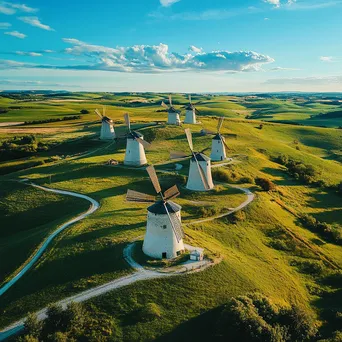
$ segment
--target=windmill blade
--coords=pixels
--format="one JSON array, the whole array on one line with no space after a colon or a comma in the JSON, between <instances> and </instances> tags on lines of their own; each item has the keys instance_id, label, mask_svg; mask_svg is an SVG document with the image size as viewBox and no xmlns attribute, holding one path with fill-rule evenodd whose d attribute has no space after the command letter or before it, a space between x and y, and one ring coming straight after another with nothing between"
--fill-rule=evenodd
<instances>
[{"instance_id":1,"label":"windmill blade","mask_svg":"<svg viewBox=\"0 0 342 342\"><path fill-rule=\"evenodd\" d=\"M148 148L152 145L146 141L142 139L137 137L137 138L134 139L139 142L144 148Z\"/></svg>"},{"instance_id":2,"label":"windmill blade","mask_svg":"<svg viewBox=\"0 0 342 342\"><path fill-rule=\"evenodd\" d=\"M226 143L224 140L225 139L221 139L222 142L226 149L227 150L228 150L229 152L230 148Z\"/></svg>"},{"instance_id":3,"label":"windmill blade","mask_svg":"<svg viewBox=\"0 0 342 342\"><path fill-rule=\"evenodd\" d=\"M131 129L130 118L128 113L126 113L125 115L124 113L124 117L125 123L127 126L130 132Z\"/></svg>"},{"instance_id":4,"label":"windmill blade","mask_svg":"<svg viewBox=\"0 0 342 342\"><path fill-rule=\"evenodd\" d=\"M146 170L148 173L152 183L155 189L155 190L158 194L161 193L161 189L159 181L155 170L154 166L151 165L146 168Z\"/></svg>"},{"instance_id":5,"label":"windmill blade","mask_svg":"<svg viewBox=\"0 0 342 342\"><path fill-rule=\"evenodd\" d=\"M200 114L200 111L197 110L197 108L195 108L195 112L198 114Z\"/></svg>"},{"instance_id":6,"label":"windmill blade","mask_svg":"<svg viewBox=\"0 0 342 342\"><path fill-rule=\"evenodd\" d=\"M170 159L180 159L189 157L192 155L189 155L183 152L179 151L171 151L170 154Z\"/></svg>"},{"instance_id":7,"label":"windmill blade","mask_svg":"<svg viewBox=\"0 0 342 342\"><path fill-rule=\"evenodd\" d=\"M180 193L178 189L177 185L175 185L173 186L164 192L164 198L166 201L177 197L181 194Z\"/></svg>"},{"instance_id":8,"label":"windmill blade","mask_svg":"<svg viewBox=\"0 0 342 342\"><path fill-rule=\"evenodd\" d=\"M161 106L167 109L169 109L169 108L164 102L163 100L161 103Z\"/></svg>"},{"instance_id":9,"label":"windmill blade","mask_svg":"<svg viewBox=\"0 0 342 342\"><path fill-rule=\"evenodd\" d=\"M165 210L167 214L172 228L178 243L184 236L184 232L180 221L176 215L173 215L171 216L166 204L167 203L163 203L164 205Z\"/></svg>"},{"instance_id":10,"label":"windmill blade","mask_svg":"<svg viewBox=\"0 0 342 342\"><path fill-rule=\"evenodd\" d=\"M154 203L156 199L155 196L153 196L143 193L135 191L128 189L127 192L126 197L126 201L131 202L151 203Z\"/></svg>"},{"instance_id":11,"label":"windmill blade","mask_svg":"<svg viewBox=\"0 0 342 342\"><path fill-rule=\"evenodd\" d=\"M210 187L207 180L205 173L203 169L200 165L194 152L193 156L195 160L199 173L200 177L205 189L208 190L210 189Z\"/></svg>"},{"instance_id":12,"label":"windmill blade","mask_svg":"<svg viewBox=\"0 0 342 342\"><path fill-rule=\"evenodd\" d=\"M192 134L190 129L188 127L187 129L186 127L185 132L189 146L190 150L193 151L193 147Z\"/></svg>"},{"instance_id":13,"label":"windmill blade","mask_svg":"<svg viewBox=\"0 0 342 342\"><path fill-rule=\"evenodd\" d=\"M217 129L217 133L220 133L220 129L221 129L223 123L224 117L220 117L218 123Z\"/></svg>"},{"instance_id":14,"label":"windmill blade","mask_svg":"<svg viewBox=\"0 0 342 342\"><path fill-rule=\"evenodd\" d=\"M171 108L172 106L172 98L170 93L169 98L169 104Z\"/></svg>"},{"instance_id":15,"label":"windmill blade","mask_svg":"<svg viewBox=\"0 0 342 342\"><path fill-rule=\"evenodd\" d=\"M97 114L100 118L102 121L102 117L103 117L101 113L100 113L98 109L94 109L96 110L94 111L96 115Z\"/></svg>"}]
</instances>

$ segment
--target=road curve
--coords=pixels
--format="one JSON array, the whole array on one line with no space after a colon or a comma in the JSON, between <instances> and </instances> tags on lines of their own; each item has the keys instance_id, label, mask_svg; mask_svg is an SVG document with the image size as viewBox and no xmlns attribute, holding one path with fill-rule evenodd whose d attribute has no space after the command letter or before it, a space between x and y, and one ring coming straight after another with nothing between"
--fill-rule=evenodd
<instances>
[{"instance_id":1,"label":"road curve","mask_svg":"<svg viewBox=\"0 0 342 342\"><path fill-rule=\"evenodd\" d=\"M122 287L127 286L138 281L157 278L174 276L182 274L183 272L164 273L146 269L135 261L132 257L133 248L135 243L133 242L124 247L123 255L128 264L134 269L134 273L128 275L117 279L67 298L66 298L56 303L60 305L64 308L71 302L82 302ZM250 190L233 185L228 185L243 191L247 196L247 200L237 207L227 212L220 215L198 221L191 222L184 224L187 225L210 221L227 216L245 207L254 200L254 195ZM27 318L23 318L0 331L0 342L18 333L23 329L25 320ZM44 308L36 313L40 321L46 318L46 314L47 308ZM70 192L60 190L56 190L63 194L70 194ZM203 267L198 267L200 271L211 265L208 264ZM191 271L193 267L189 266L186 270ZM54 189L44 188L48 191L55 191ZM79 194L71 193L75 195L84 196ZM40 187L35 185L33 186Z\"/></svg>"},{"instance_id":2,"label":"road curve","mask_svg":"<svg viewBox=\"0 0 342 342\"><path fill-rule=\"evenodd\" d=\"M45 187L41 186L31 183L30 185L36 188L49 192L81 198L86 200L90 202L91 204L90 208L85 212L79 215L65 223L56 230L49 235L45 240L38 250L31 256L29 260L25 265L13 278L0 288L0 297L21 278L27 271L31 269L36 262L41 256L55 237L71 225L85 218L94 212L99 208L100 204L95 200L85 195L73 192L63 190L59 190Z\"/></svg>"}]
</instances>

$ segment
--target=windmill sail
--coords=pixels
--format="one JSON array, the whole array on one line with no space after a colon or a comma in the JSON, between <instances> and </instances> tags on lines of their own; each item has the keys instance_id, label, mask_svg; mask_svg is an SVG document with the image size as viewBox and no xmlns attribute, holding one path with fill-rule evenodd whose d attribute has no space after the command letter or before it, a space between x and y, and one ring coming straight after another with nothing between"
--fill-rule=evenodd
<instances>
[{"instance_id":1,"label":"windmill sail","mask_svg":"<svg viewBox=\"0 0 342 342\"><path fill-rule=\"evenodd\" d=\"M220 117L218 123L217 129L217 133L221 133L220 132L223 122L224 118L222 117Z\"/></svg>"},{"instance_id":2,"label":"windmill sail","mask_svg":"<svg viewBox=\"0 0 342 342\"><path fill-rule=\"evenodd\" d=\"M193 145L192 136L191 132L189 128L185 129L185 131L186 135L190 150L193 151Z\"/></svg>"},{"instance_id":3,"label":"windmill sail","mask_svg":"<svg viewBox=\"0 0 342 342\"><path fill-rule=\"evenodd\" d=\"M158 194L161 193L161 189L159 181L154 167L151 165L146 168L146 170L148 173L152 183L155 189L155 190Z\"/></svg>"},{"instance_id":4,"label":"windmill sail","mask_svg":"<svg viewBox=\"0 0 342 342\"><path fill-rule=\"evenodd\" d=\"M128 189L127 191L126 198L127 201L132 202L151 203L155 202L155 196L153 196L143 193Z\"/></svg>"},{"instance_id":5,"label":"windmill sail","mask_svg":"<svg viewBox=\"0 0 342 342\"><path fill-rule=\"evenodd\" d=\"M172 98L170 93L169 98L169 104L171 108L172 106Z\"/></svg>"},{"instance_id":6,"label":"windmill sail","mask_svg":"<svg viewBox=\"0 0 342 342\"><path fill-rule=\"evenodd\" d=\"M161 103L161 106L167 109L169 108L164 102L163 100Z\"/></svg>"},{"instance_id":7,"label":"windmill sail","mask_svg":"<svg viewBox=\"0 0 342 342\"><path fill-rule=\"evenodd\" d=\"M176 219L176 215L173 215L171 216L167 207L166 203L164 203L164 207L167 214L172 228L178 243L184 236L184 232L182 228L180 220L179 221L178 216Z\"/></svg>"},{"instance_id":8,"label":"windmill sail","mask_svg":"<svg viewBox=\"0 0 342 342\"><path fill-rule=\"evenodd\" d=\"M166 200L166 201L177 197L181 194L180 193L178 189L177 185L175 185L173 186L164 192L164 200Z\"/></svg>"},{"instance_id":9,"label":"windmill sail","mask_svg":"<svg viewBox=\"0 0 342 342\"><path fill-rule=\"evenodd\" d=\"M124 113L124 117L125 123L127 126L130 132L131 129L130 118L128 113L126 113L125 115Z\"/></svg>"},{"instance_id":10,"label":"windmill sail","mask_svg":"<svg viewBox=\"0 0 342 342\"><path fill-rule=\"evenodd\" d=\"M152 145L151 144L144 140L140 138L136 137L135 140L139 142L143 147L148 148Z\"/></svg>"},{"instance_id":11,"label":"windmill sail","mask_svg":"<svg viewBox=\"0 0 342 342\"><path fill-rule=\"evenodd\" d=\"M96 110L94 111L100 118L101 120L103 117L101 113L100 113L98 109L94 109Z\"/></svg>"},{"instance_id":12,"label":"windmill sail","mask_svg":"<svg viewBox=\"0 0 342 342\"><path fill-rule=\"evenodd\" d=\"M170 159L178 159L190 157L192 155L189 155L181 151L171 151L170 154Z\"/></svg>"}]
</instances>

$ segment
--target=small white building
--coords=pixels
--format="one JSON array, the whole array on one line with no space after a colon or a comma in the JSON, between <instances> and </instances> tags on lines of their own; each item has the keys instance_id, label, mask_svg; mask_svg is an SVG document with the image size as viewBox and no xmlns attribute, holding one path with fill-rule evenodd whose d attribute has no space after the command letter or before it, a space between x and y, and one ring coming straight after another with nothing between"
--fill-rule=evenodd
<instances>
[{"instance_id":1,"label":"small white building","mask_svg":"<svg viewBox=\"0 0 342 342\"><path fill-rule=\"evenodd\" d=\"M102 122L100 135L100 139L103 140L111 140L115 139L115 133L112 120L106 116L102 118Z\"/></svg>"},{"instance_id":2,"label":"small white building","mask_svg":"<svg viewBox=\"0 0 342 342\"><path fill-rule=\"evenodd\" d=\"M186 113L184 123L189 124L195 124L197 123L196 118L196 111L195 107L191 104L190 104L184 109L186 109Z\"/></svg>"},{"instance_id":3,"label":"small white building","mask_svg":"<svg viewBox=\"0 0 342 342\"><path fill-rule=\"evenodd\" d=\"M212 140L212 144L211 153L210 157L212 161L222 161L227 159L226 151L225 144L224 146L225 139L221 134L217 133L213 138Z\"/></svg>"},{"instance_id":4,"label":"small white building","mask_svg":"<svg viewBox=\"0 0 342 342\"><path fill-rule=\"evenodd\" d=\"M163 201L159 201L148 207L147 222L146 233L145 235L142 249L144 253L152 258L159 259L170 259L176 257L184 252L184 248L183 239L177 240L165 208ZM181 220L181 206L171 201L165 203L171 217L176 216L176 219Z\"/></svg>"},{"instance_id":5,"label":"small white building","mask_svg":"<svg viewBox=\"0 0 342 342\"><path fill-rule=\"evenodd\" d=\"M190 251L190 260L195 261L202 261L204 257L204 249L197 247L196 247Z\"/></svg>"},{"instance_id":6,"label":"small white building","mask_svg":"<svg viewBox=\"0 0 342 342\"><path fill-rule=\"evenodd\" d=\"M130 132L129 132L127 136L126 149L124 161L124 165L135 166L141 166L147 164L147 161L145 153L144 146L137 140L135 139L138 138L143 139L143 135L138 132L132 131Z\"/></svg>"},{"instance_id":7,"label":"small white building","mask_svg":"<svg viewBox=\"0 0 342 342\"><path fill-rule=\"evenodd\" d=\"M180 125L181 123L179 113L181 112L177 111L174 107L169 107L168 112L168 119L167 124L174 125Z\"/></svg>"},{"instance_id":8,"label":"small white building","mask_svg":"<svg viewBox=\"0 0 342 342\"><path fill-rule=\"evenodd\" d=\"M205 177L207 181L209 188L207 189L203 183L201 175L193 156L190 160L190 165L188 179L187 183L186 188L193 191L207 191L213 189L214 185L212 180L211 167L211 159L202 153L196 153L196 158L199 164L203 171Z\"/></svg>"}]
</instances>

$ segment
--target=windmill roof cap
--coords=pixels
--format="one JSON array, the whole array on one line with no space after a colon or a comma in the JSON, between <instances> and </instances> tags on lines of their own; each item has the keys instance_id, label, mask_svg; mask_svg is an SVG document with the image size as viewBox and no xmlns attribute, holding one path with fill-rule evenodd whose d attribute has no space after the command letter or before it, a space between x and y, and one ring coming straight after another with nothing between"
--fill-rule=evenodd
<instances>
[{"instance_id":1,"label":"windmill roof cap","mask_svg":"<svg viewBox=\"0 0 342 342\"><path fill-rule=\"evenodd\" d=\"M141 133L134 131L130 131L127 136L127 138L132 139L139 138L143 138L143 135Z\"/></svg>"},{"instance_id":2,"label":"windmill roof cap","mask_svg":"<svg viewBox=\"0 0 342 342\"><path fill-rule=\"evenodd\" d=\"M213 138L213 140L224 140L224 137L219 133L215 134L215 136Z\"/></svg>"},{"instance_id":3,"label":"windmill roof cap","mask_svg":"<svg viewBox=\"0 0 342 342\"><path fill-rule=\"evenodd\" d=\"M102 117L102 121L108 121L112 122L112 119L108 118L110 117L104 116Z\"/></svg>"},{"instance_id":4,"label":"windmill roof cap","mask_svg":"<svg viewBox=\"0 0 342 342\"><path fill-rule=\"evenodd\" d=\"M210 161L210 158L205 155L206 154L201 153L197 152L199 153L195 153L196 157L198 161ZM193 156L191 159L193 161L195 160Z\"/></svg>"},{"instance_id":5,"label":"windmill roof cap","mask_svg":"<svg viewBox=\"0 0 342 342\"><path fill-rule=\"evenodd\" d=\"M165 209L164 203L161 199L160 201L158 201L146 209L150 212L155 214L166 215L167 213ZM169 213L175 213L180 211L181 210L181 206L172 201L168 201L165 203Z\"/></svg>"},{"instance_id":6,"label":"windmill roof cap","mask_svg":"<svg viewBox=\"0 0 342 342\"><path fill-rule=\"evenodd\" d=\"M172 105L170 108L169 106L168 112L173 113L179 113L180 111L175 109Z\"/></svg>"},{"instance_id":7,"label":"windmill roof cap","mask_svg":"<svg viewBox=\"0 0 342 342\"><path fill-rule=\"evenodd\" d=\"M185 108L187 110L193 110L195 108L192 104L188 104Z\"/></svg>"}]
</instances>

